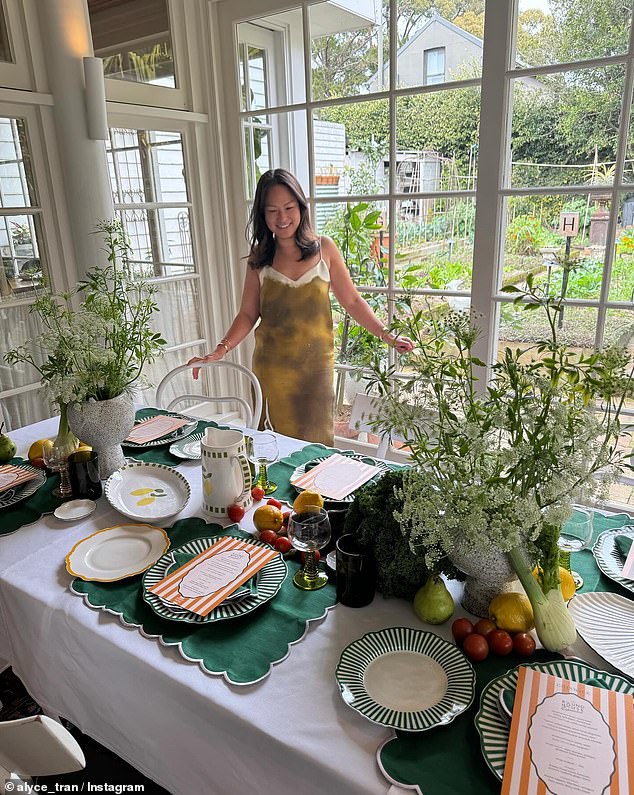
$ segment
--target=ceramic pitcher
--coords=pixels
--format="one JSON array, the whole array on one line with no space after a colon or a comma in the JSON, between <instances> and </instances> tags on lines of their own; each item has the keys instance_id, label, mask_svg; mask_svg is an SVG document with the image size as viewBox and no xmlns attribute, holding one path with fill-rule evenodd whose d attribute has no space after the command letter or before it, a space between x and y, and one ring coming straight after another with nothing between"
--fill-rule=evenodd
<instances>
[{"instance_id":1,"label":"ceramic pitcher","mask_svg":"<svg viewBox=\"0 0 634 795\"><path fill-rule=\"evenodd\" d=\"M225 517L230 506L236 503L246 509L252 504L251 487L252 483L250 467L246 454L246 445L243 433L236 430L224 430L213 428L208 428L201 442L202 478L202 509L205 514L214 517Z\"/></svg>"}]
</instances>

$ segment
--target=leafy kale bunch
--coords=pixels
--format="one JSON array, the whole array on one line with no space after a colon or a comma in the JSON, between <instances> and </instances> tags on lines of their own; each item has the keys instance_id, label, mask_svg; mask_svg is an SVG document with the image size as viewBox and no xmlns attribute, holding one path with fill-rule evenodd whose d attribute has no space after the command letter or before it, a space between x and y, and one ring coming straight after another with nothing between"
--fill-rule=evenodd
<instances>
[{"instance_id":1,"label":"leafy kale bunch","mask_svg":"<svg viewBox=\"0 0 634 795\"><path fill-rule=\"evenodd\" d=\"M375 560L377 573L377 588L385 598L393 596L411 600L429 575L424 554L414 554L394 515L402 506L402 500L396 496L395 490L400 490L403 482L403 469L386 473L380 480L358 490L346 517L344 532L357 535L361 543L370 549ZM437 564L448 576L463 579L462 575L445 559Z\"/></svg>"}]
</instances>

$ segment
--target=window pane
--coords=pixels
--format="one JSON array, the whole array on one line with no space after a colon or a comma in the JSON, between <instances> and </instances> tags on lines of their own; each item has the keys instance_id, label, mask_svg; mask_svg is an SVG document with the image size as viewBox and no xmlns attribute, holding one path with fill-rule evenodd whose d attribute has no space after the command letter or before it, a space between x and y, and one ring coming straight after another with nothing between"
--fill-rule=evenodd
<instances>
[{"instance_id":1,"label":"window pane","mask_svg":"<svg viewBox=\"0 0 634 795\"><path fill-rule=\"evenodd\" d=\"M560 232L561 212L578 214L578 233L570 239L570 254L577 260L578 269L570 275L566 288L567 298L592 299L599 297L603 275L603 266L608 227L610 203L608 194L584 194L575 196L555 195L512 197L507 200L506 224L502 281L503 285L520 283L532 272L535 283L550 284L553 289L561 285L562 275L561 261L565 255L566 237Z\"/></svg>"},{"instance_id":2,"label":"window pane","mask_svg":"<svg viewBox=\"0 0 634 795\"><path fill-rule=\"evenodd\" d=\"M484 0L476 0L467 4L453 3L444 5L446 18L437 13L429 14L425 4L413 3L409 0L397 0L397 11L398 48L397 57L397 87L416 87L428 84L481 77L484 27ZM427 65L426 53L438 52L430 73L426 72ZM439 58L440 52L444 53L442 69ZM426 80L427 74L433 79Z\"/></svg>"},{"instance_id":3,"label":"window pane","mask_svg":"<svg viewBox=\"0 0 634 795\"><path fill-rule=\"evenodd\" d=\"M42 389L37 389L32 391L25 391L18 395L0 398L0 402L4 418L8 426L5 430L14 430L50 417L59 412L49 403Z\"/></svg>"},{"instance_id":4,"label":"window pane","mask_svg":"<svg viewBox=\"0 0 634 795\"><path fill-rule=\"evenodd\" d=\"M548 185L589 184L612 183L613 177L625 73L625 66L614 66L529 78L518 78L512 81L513 87L512 146L513 158L511 184L515 187L528 187Z\"/></svg>"},{"instance_id":5,"label":"window pane","mask_svg":"<svg viewBox=\"0 0 634 795\"><path fill-rule=\"evenodd\" d=\"M477 163L477 150L480 115L480 87L444 90L428 94L398 97L396 101L397 165L396 192L405 193L474 189L476 185Z\"/></svg>"},{"instance_id":6,"label":"window pane","mask_svg":"<svg viewBox=\"0 0 634 795\"><path fill-rule=\"evenodd\" d=\"M37 199L32 171L32 166L27 137L26 126L24 119L2 117L0 121L0 207L29 207L37 204Z\"/></svg>"},{"instance_id":7,"label":"window pane","mask_svg":"<svg viewBox=\"0 0 634 795\"><path fill-rule=\"evenodd\" d=\"M5 13L3 6L0 6L0 61L14 63L14 58L12 54Z\"/></svg>"},{"instance_id":8,"label":"window pane","mask_svg":"<svg viewBox=\"0 0 634 795\"><path fill-rule=\"evenodd\" d=\"M385 162L389 149L389 105L386 99L333 106L315 111L313 115L315 174L321 176L340 175L339 193L361 194L384 193L388 186Z\"/></svg>"},{"instance_id":9,"label":"window pane","mask_svg":"<svg viewBox=\"0 0 634 795\"><path fill-rule=\"evenodd\" d=\"M194 272L193 254L189 210L185 208L167 208L158 210L147 210L141 209L118 211L132 249L130 263L134 277L144 279L159 278L179 275Z\"/></svg>"},{"instance_id":10,"label":"window pane","mask_svg":"<svg viewBox=\"0 0 634 795\"><path fill-rule=\"evenodd\" d=\"M100 0L87 0L95 55L104 58L104 72L106 77L128 81L172 87L176 86L174 57L172 47L167 0L148 0L132 8L132 3L105 3Z\"/></svg>"},{"instance_id":11,"label":"window pane","mask_svg":"<svg viewBox=\"0 0 634 795\"><path fill-rule=\"evenodd\" d=\"M154 202L184 202L188 200L184 165L184 158L182 137L180 133L148 130L136 130L112 128L110 132L110 139L107 145L108 166L115 204Z\"/></svg>"},{"instance_id":12,"label":"window pane","mask_svg":"<svg viewBox=\"0 0 634 795\"><path fill-rule=\"evenodd\" d=\"M160 332L170 345L179 345L193 339L198 339L202 337L200 300L198 280L179 280L158 285L158 291L154 297L160 311L152 317L152 327L154 331Z\"/></svg>"},{"instance_id":13,"label":"window pane","mask_svg":"<svg viewBox=\"0 0 634 795\"><path fill-rule=\"evenodd\" d=\"M627 194L621 194L619 201L619 208L615 238L615 249L610 279L609 300L621 302L634 302L634 196Z\"/></svg>"},{"instance_id":14,"label":"window pane","mask_svg":"<svg viewBox=\"0 0 634 795\"><path fill-rule=\"evenodd\" d=\"M32 298L36 289L42 285L43 268L47 265L41 258L38 239L42 239L40 215L23 215L0 216L0 255L2 259L2 268L0 268L0 299Z\"/></svg>"},{"instance_id":15,"label":"window pane","mask_svg":"<svg viewBox=\"0 0 634 795\"><path fill-rule=\"evenodd\" d=\"M405 200L397 203L395 281L398 286L409 290L428 289L470 290L473 264L473 240L475 216L475 199L438 198Z\"/></svg>"},{"instance_id":16,"label":"window pane","mask_svg":"<svg viewBox=\"0 0 634 795\"><path fill-rule=\"evenodd\" d=\"M302 25L302 9L292 9L282 13L265 16L237 25L238 52L237 64L240 87L240 110L255 110L288 105L305 101L306 97Z\"/></svg>"},{"instance_id":17,"label":"window pane","mask_svg":"<svg viewBox=\"0 0 634 795\"><path fill-rule=\"evenodd\" d=\"M517 42L516 65L520 68L530 65L544 65L577 61L613 55L619 55L627 52L632 10L632 0L584 0L583 5L573 0L520 0L517 24Z\"/></svg>"},{"instance_id":18,"label":"window pane","mask_svg":"<svg viewBox=\"0 0 634 795\"><path fill-rule=\"evenodd\" d=\"M535 345L538 341L549 338L549 326L544 312L539 310L527 311L521 307L514 307L512 303L503 303L500 309L500 328L498 344L498 359L502 354L504 347L527 349ZM559 342L575 349L579 352L589 353L594 350L597 320L597 309L592 307L580 307L567 305L560 317L558 322L557 337ZM533 351L531 355L538 356L537 352Z\"/></svg>"},{"instance_id":19,"label":"window pane","mask_svg":"<svg viewBox=\"0 0 634 795\"><path fill-rule=\"evenodd\" d=\"M317 100L333 97L351 96L389 89L389 0L381 2L364 2L353 4L318 3L309 7L312 55L312 99Z\"/></svg>"},{"instance_id":20,"label":"window pane","mask_svg":"<svg viewBox=\"0 0 634 795\"><path fill-rule=\"evenodd\" d=\"M266 115L260 114L243 118L243 156L246 167L246 198L253 198L258 179L266 171L273 168L285 168L297 176L306 194L308 195L308 157L306 123L306 118L304 112L293 112Z\"/></svg>"}]
</instances>

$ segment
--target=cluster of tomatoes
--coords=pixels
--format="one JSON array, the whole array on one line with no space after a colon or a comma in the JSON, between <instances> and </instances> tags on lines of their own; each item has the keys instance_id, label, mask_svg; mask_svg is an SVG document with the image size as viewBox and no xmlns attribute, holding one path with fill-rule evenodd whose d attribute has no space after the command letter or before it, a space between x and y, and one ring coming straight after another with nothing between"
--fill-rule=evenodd
<instances>
[{"instance_id":1,"label":"cluster of tomatoes","mask_svg":"<svg viewBox=\"0 0 634 795\"><path fill-rule=\"evenodd\" d=\"M499 656L506 656L512 652L521 657L529 657L534 653L536 646L535 640L529 633L521 632L511 634L504 630L498 629L493 620L482 618L474 624L467 618L458 618L452 624L452 633L457 645L461 647L468 659L474 662L479 662L487 658L490 651Z\"/></svg>"}]
</instances>

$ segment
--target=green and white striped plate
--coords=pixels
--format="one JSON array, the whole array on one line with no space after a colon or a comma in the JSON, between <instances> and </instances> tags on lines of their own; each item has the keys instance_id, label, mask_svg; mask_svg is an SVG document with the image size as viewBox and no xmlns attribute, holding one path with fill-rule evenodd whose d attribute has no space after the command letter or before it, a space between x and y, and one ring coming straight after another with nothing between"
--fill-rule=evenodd
<instances>
[{"instance_id":1,"label":"green and white striped plate","mask_svg":"<svg viewBox=\"0 0 634 795\"><path fill-rule=\"evenodd\" d=\"M481 694L479 710L475 718L475 724L480 736L482 754L488 766L501 782L503 777L510 728L498 711L498 696L502 689L515 690L520 667L520 665L488 683ZM593 668L584 663L570 660L560 660L551 662L527 664L523 666L575 682L582 682L591 678L600 679L610 689L620 692L634 694L634 685L623 678Z\"/></svg>"},{"instance_id":2,"label":"green and white striped plate","mask_svg":"<svg viewBox=\"0 0 634 795\"><path fill-rule=\"evenodd\" d=\"M599 568L603 574L629 591L634 593L634 580L622 577L623 561L620 554L616 548L615 541L616 536L621 535L634 539L634 527L626 526L621 528L605 531L599 536L592 549L592 552Z\"/></svg>"},{"instance_id":3,"label":"green and white striped plate","mask_svg":"<svg viewBox=\"0 0 634 795\"><path fill-rule=\"evenodd\" d=\"M458 647L430 632L404 627L393 627L367 634L347 646L342 653L336 669L336 677L341 694L346 704L357 711L372 722L397 729L418 732L449 723L470 706L474 697L475 674L471 665Z\"/></svg>"},{"instance_id":4,"label":"green and white striped plate","mask_svg":"<svg viewBox=\"0 0 634 795\"><path fill-rule=\"evenodd\" d=\"M166 619L196 624L205 624L233 618L247 614L271 599L278 593L287 575L287 565L281 555L277 555L259 571L257 593L247 596L235 602L225 601L204 617L176 606L172 607L157 595L147 590L166 576L174 561L172 553L179 553L197 555L217 543L227 535L245 540L243 536L239 536L229 533L222 536L196 539L170 551L164 555L145 573L142 580L143 598L158 615ZM249 543L268 548L267 545L255 539L249 539Z\"/></svg>"},{"instance_id":5,"label":"green and white striped plate","mask_svg":"<svg viewBox=\"0 0 634 795\"><path fill-rule=\"evenodd\" d=\"M182 439L172 443L169 448L170 453L179 458L187 460L201 460L201 440L203 436L203 432L195 432Z\"/></svg>"}]
</instances>

